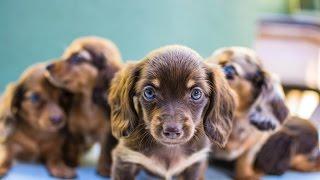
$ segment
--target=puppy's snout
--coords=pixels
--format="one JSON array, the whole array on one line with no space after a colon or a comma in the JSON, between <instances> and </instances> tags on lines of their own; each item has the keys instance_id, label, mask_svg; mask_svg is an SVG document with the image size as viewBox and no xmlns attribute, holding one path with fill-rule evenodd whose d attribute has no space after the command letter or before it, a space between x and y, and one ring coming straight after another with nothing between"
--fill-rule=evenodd
<instances>
[{"instance_id":1,"label":"puppy's snout","mask_svg":"<svg viewBox=\"0 0 320 180\"><path fill-rule=\"evenodd\" d=\"M165 137L171 139L176 139L181 137L182 135L182 126L178 124L172 123L170 124L163 125L163 132L162 132Z\"/></svg>"},{"instance_id":2,"label":"puppy's snout","mask_svg":"<svg viewBox=\"0 0 320 180\"><path fill-rule=\"evenodd\" d=\"M46 68L48 71L52 71L54 68L54 64L50 64L46 66Z\"/></svg>"},{"instance_id":3,"label":"puppy's snout","mask_svg":"<svg viewBox=\"0 0 320 180\"><path fill-rule=\"evenodd\" d=\"M62 123L63 119L63 117L59 115L55 115L50 117L50 122L51 120L52 124L57 125L61 123Z\"/></svg>"}]
</instances>

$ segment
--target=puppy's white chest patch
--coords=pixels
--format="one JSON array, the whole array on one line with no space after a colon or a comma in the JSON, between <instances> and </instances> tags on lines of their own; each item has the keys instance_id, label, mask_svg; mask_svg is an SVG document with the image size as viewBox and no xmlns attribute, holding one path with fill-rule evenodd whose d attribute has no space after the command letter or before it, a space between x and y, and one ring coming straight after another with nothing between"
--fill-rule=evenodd
<instances>
[{"instance_id":1,"label":"puppy's white chest patch","mask_svg":"<svg viewBox=\"0 0 320 180\"><path fill-rule=\"evenodd\" d=\"M163 162L161 161L155 156L148 157L141 153L132 150L125 147L120 148L122 149L118 149L117 153L121 158L122 161L138 164L142 166L146 169L154 173L164 177L166 179L172 179L173 176L178 174L180 173L188 167L198 162L200 162L207 158L207 156L210 150L210 148L205 148L192 154L192 155L183 158L177 159L177 162L172 163L168 166Z\"/></svg>"}]
</instances>

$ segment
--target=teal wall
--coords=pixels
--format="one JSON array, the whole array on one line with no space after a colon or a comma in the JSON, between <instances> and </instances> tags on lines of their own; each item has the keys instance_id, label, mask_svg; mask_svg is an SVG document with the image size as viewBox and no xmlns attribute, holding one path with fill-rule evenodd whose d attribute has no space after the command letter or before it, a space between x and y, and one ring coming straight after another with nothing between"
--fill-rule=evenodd
<instances>
[{"instance_id":1,"label":"teal wall","mask_svg":"<svg viewBox=\"0 0 320 180\"><path fill-rule=\"evenodd\" d=\"M289 0L259 0L259 11L266 13L271 13L288 14L289 12Z\"/></svg>"},{"instance_id":2,"label":"teal wall","mask_svg":"<svg viewBox=\"0 0 320 180\"><path fill-rule=\"evenodd\" d=\"M182 44L192 47L204 56L208 56L216 47L232 45L251 45L254 37L254 27L257 6L254 0L0 0L0 91L2 91L7 83L17 79L23 70L28 66L36 62L58 57L72 40L80 36L95 35L106 37L114 41L119 47L125 59L139 59L152 49L168 44Z\"/></svg>"}]
</instances>

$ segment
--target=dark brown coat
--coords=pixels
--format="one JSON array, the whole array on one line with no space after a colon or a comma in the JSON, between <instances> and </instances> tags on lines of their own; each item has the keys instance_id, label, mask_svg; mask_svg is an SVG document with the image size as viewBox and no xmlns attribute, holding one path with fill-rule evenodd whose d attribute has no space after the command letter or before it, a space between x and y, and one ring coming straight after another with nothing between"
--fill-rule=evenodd
<instances>
[{"instance_id":1,"label":"dark brown coat","mask_svg":"<svg viewBox=\"0 0 320 180\"><path fill-rule=\"evenodd\" d=\"M184 179L203 179L206 165L206 157L209 150L209 140L223 147L228 139L231 128L234 105L232 94L225 79L219 67L202 64L202 59L197 53L190 49L182 46L167 46L152 52L138 63L129 64L115 76L112 82L109 97L112 115L112 132L120 141L113 153L112 179L133 179L138 171L142 168L155 175L165 178L177 176Z\"/></svg>"}]
</instances>

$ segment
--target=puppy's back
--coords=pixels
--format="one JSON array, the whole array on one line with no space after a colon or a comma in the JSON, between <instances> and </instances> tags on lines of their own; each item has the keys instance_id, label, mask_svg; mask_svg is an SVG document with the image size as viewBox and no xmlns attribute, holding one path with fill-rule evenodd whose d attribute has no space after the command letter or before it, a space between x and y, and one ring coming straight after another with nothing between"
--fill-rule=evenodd
<instances>
[{"instance_id":1,"label":"puppy's back","mask_svg":"<svg viewBox=\"0 0 320 180\"><path fill-rule=\"evenodd\" d=\"M290 168L290 164L292 159L295 155L304 155L309 156L318 145L318 133L316 127L308 120L303 119L298 117L290 117L285 123L281 130L270 137L261 149L256 158L255 165L258 169L268 174L272 174L279 175L283 173Z\"/></svg>"}]
</instances>

